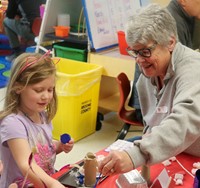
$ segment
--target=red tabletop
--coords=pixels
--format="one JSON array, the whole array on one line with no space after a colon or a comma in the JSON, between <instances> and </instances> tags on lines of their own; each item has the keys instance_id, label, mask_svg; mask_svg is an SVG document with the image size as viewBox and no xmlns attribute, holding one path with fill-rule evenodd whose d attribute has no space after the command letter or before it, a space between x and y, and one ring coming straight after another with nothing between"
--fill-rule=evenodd
<instances>
[{"instance_id":1,"label":"red tabletop","mask_svg":"<svg viewBox=\"0 0 200 188\"><path fill-rule=\"evenodd\" d=\"M180 164L176 161L171 161L171 164L167 166L165 166L161 163L162 164L157 164L150 167L150 170L151 182L153 182L164 168L165 168L168 173L172 178L173 179L175 174L183 171L183 169ZM176 158L184 167L186 169L191 173L191 171L193 168L193 163L198 162L200 162L200 157L196 157L183 153L182 153L177 156L176 157ZM114 175L107 178L98 185L97 188L117 188L116 181L119 175ZM193 186L193 184L194 178L186 172L185 173L183 181L183 185L173 185L174 188L192 188ZM69 169L64 169L60 171L53 175L53 177L57 179ZM98 151L97 155L107 155L108 153L103 150L99 152ZM156 184L151 188L159 188L158 184Z\"/></svg>"}]
</instances>

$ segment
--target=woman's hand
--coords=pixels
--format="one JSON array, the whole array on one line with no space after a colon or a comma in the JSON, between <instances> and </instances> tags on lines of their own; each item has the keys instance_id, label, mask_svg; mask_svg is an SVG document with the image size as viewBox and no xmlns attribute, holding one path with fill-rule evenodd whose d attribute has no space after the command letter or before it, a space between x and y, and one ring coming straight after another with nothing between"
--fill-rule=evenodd
<instances>
[{"instance_id":1,"label":"woman's hand","mask_svg":"<svg viewBox=\"0 0 200 188\"><path fill-rule=\"evenodd\" d=\"M124 173L134 169L134 166L131 159L128 154L124 151L111 151L108 156L107 156L100 162L99 166L99 170L102 174L107 176L108 175L122 173Z\"/></svg>"}]
</instances>

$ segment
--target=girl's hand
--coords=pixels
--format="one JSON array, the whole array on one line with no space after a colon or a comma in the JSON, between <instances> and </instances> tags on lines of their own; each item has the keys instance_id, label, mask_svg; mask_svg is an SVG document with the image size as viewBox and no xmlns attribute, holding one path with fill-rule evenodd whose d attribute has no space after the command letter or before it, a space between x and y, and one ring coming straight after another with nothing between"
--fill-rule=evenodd
<instances>
[{"instance_id":1,"label":"girl's hand","mask_svg":"<svg viewBox=\"0 0 200 188\"><path fill-rule=\"evenodd\" d=\"M8 188L18 188L18 185L15 183L11 183L13 184L10 184Z\"/></svg>"},{"instance_id":2,"label":"girl's hand","mask_svg":"<svg viewBox=\"0 0 200 188\"><path fill-rule=\"evenodd\" d=\"M74 140L71 138L69 142L65 144L64 145L61 141L55 140L53 141L56 147L56 153L58 154L63 151L66 153L70 152L72 149L74 145Z\"/></svg>"},{"instance_id":3,"label":"girl's hand","mask_svg":"<svg viewBox=\"0 0 200 188\"><path fill-rule=\"evenodd\" d=\"M74 140L72 139L67 143L65 144L61 143L61 150L65 152L66 153L70 152L72 149L74 145Z\"/></svg>"}]
</instances>

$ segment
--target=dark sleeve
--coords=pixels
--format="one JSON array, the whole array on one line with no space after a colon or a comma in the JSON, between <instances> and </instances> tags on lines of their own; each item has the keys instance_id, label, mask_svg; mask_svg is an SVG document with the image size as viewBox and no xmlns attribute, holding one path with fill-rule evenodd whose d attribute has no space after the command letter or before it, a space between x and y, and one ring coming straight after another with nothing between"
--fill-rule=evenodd
<instances>
[{"instance_id":1,"label":"dark sleeve","mask_svg":"<svg viewBox=\"0 0 200 188\"><path fill-rule=\"evenodd\" d=\"M128 105L136 109L140 109L140 106L138 94L136 86L136 84L138 80L141 73L139 67L137 63L135 65L135 71L133 83L132 87L132 91Z\"/></svg>"},{"instance_id":2,"label":"dark sleeve","mask_svg":"<svg viewBox=\"0 0 200 188\"><path fill-rule=\"evenodd\" d=\"M6 16L9 18L14 18L17 14L18 16L18 6L15 0L8 0L8 6L6 12Z\"/></svg>"},{"instance_id":3,"label":"dark sleeve","mask_svg":"<svg viewBox=\"0 0 200 188\"><path fill-rule=\"evenodd\" d=\"M177 29L179 41L184 45L185 45L190 48L193 48L192 39L192 31L188 30L190 29L187 25L182 23L181 25L181 23L177 22Z\"/></svg>"}]
</instances>

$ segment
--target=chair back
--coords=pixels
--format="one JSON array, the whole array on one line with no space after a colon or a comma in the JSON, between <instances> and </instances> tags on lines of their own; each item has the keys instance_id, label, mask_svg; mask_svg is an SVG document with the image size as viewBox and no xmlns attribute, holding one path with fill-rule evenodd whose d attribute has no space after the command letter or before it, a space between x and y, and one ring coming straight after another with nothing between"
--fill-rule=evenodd
<instances>
[{"instance_id":1,"label":"chair back","mask_svg":"<svg viewBox=\"0 0 200 188\"><path fill-rule=\"evenodd\" d=\"M130 82L126 74L122 72L123 73L121 73L118 75L116 81L117 79L119 90L120 95L120 99L119 106L118 114L121 118L121 116L124 112L125 110L126 112L125 105L126 101L129 95L131 89L130 84Z\"/></svg>"},{"instance_id":2,"label":"chair back","mask_svg":"<svg viewBox=\"0 0 200 188\"><path fill-rule=\"evenodd\" d=\"M126 108L126 102L129 96L129 94L131 90L130 82L126 74L122 72L122 73L119 74L116 79L118 84L120 96L119 106L118 113L119 118L124 122L123 126L118 135L116 139L116 140L120 139L124 139L128 132L131 125L134 126L143 126L143 122L142 124L139 120L138 122L136 111L134 108L130 109Z\"/></svg>"},{"instance_id":3,"label":"chair back","mask_svg":"<svg viewBox=\"0 0 200 188\"><path fill-rule=\"evenodd\" d=\"M39 36L40 29L42 21L42 18L40 17L36 17L33 22L32 27L32 32L33 32L35 36Z\"/></svg>"}]
</instances>

